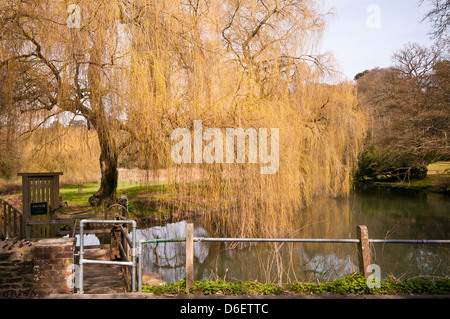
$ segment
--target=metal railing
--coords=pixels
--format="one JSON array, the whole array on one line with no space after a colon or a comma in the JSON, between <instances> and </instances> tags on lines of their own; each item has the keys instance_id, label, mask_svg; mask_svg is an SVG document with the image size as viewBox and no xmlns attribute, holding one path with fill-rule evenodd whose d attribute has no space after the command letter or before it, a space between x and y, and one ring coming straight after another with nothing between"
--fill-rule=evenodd
<instances>
[{"instance_id":1,"label":"metal railing","mask_svg":"<svg viewBox=\"0 0 450 319\"><path fill-rule=\"evenodd\" d=\"M339 243L346 244L353 243L358 245L359 269L362 274L367 278L370 274L367 270L371 257L369 243L404 244L450 244L450 240L418 240L396 239L369 239L368 234L367 227L360 224L357 228L358 239L338 239L316 238L225 238L193 237L193 224L186 224L186 238L140 240L138 243L138 257L139 261L138 274L138 291L142 293L142 279L143 273L142 250L143 245L153 243L182 242L186 242L186 290L189 291L190 287L193 283L193 251L194 249L193 242L271 242L294 243Z\"/></svg>"},{"instance_id":2,"label":"metal railing","mask_svg":"<svg viewBox=\"0 0 450 319\"><path fill-rule=\"evenodd\" d=\"M177 238L173 239L160 239L140 240L138 243L138 248L137 252L138 258L138 291L142 293L143 266L144 262L142 257L143 253L142 252L142 248L144 244L157 243L178 242L186 242L186 238Z\"/></svg>"},{"instance_id":3,"label":"metal railing","mask_svg":"<svg viewBox=\"0 0 450 319\"><path fill-rule=\"evenodd\" d=\"M129 260L128 253L128 248L133 249L133 244L128 235L128 231L121 225L117 225L112 229L111 248L113 245L113 239L115 244L119 250L120 255L119 260L123 261L124 260ZM134 291L130 284L128 280L128 276L130 268L129 266L122 266L124 280L127 286L127 291Z\"/></svg>"},{"instance_id":4,"label":"metal railing","mask_svg":"<svg viewBox=\"0 0 450 319\"><path fill-rule=\"evenodd\" d=\"M80 221L80 237L79 260L79 294L84 294L83 285L83 280L84 264L93 264L114 265L127 266L131 267L131 290L133 293L136 289L136 267L137 263L136 244L136 222L133 220L90 220L84 219ZM116 261L94 260L84 258L84 225L87 224L114 224L118 225L125 224L132 224L131 254L132 261Z\"/></svg>"}]
</instances>

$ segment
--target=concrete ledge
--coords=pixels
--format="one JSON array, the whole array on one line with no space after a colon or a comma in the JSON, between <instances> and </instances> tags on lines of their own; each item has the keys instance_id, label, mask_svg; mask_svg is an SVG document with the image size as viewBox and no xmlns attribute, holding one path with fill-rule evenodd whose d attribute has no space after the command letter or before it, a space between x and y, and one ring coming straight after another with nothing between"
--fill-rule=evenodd
<instances>
[{"instance_id":1,"label":"concrete ledge","mask_svg":"<svg viewBox=\"0 0 450 319\"><path fill-rule=\"evenodd\" d=\"M118 293L116 294L53 294L41 297L44 299L165 299L169 300L174 299L246 299L250 300L255 299L306 299L345 299L350 300L355 299L368 300L385 299L389 300L416 299L450 299L450 294L446 295L437 295L423 294L409 295L405 294L387 295L319 295L268 295L202 295L180 296L172 296L168 295L164 296L156 295L149 293Z\"/></svg>"},{"instance_id":2,"label":"concrete ledge","mask_svg":"<svg viewBox=\"0 0 450 319\"><path fill-rule=\"evenodd\" d=\"M48 239L42 239L37 242L34 246L37 248L46 248L50 247L54 248L55 246L63 248L68 248L72 249L74 244L75 244L76 238L50 238Z\"/></svg>"}]
</instances>

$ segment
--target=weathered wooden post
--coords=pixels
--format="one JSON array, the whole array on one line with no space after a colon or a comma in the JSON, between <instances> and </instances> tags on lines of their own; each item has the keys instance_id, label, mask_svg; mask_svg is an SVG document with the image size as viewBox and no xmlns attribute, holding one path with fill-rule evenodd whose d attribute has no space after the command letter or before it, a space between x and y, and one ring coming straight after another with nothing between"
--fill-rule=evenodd
<instances>
[{"instance_id":1,"label":"weathered wooden post","mask_svg":"<svg viewBox=\"0 0 450 319\"><path fill-rule=\"evenodd\" d=\"M127 195L125 190L123 190L123 192L119 200L120 204L123 206L122 209L122 216L128 218L128 200Z\"/></svg>"},{"instance_id":2,"label":"weathered wooden post","mask_svg":"<svg viewBox=\"0 0 450 319\"><path fill-rule=\"evenodd\" d=\"M368 230L366 226L364 225L358 225L357 228L357 238L359 239L358 248L359 267L359 271L363 274L365 278L368 278L371 274L372 273L367 270L369 265L371 264L370 259L371 258L370 253L369 241Z\"/></svg>"},{"instance_id":3,"label":"weathered wooden post","mask_svg":"<svg viewBox=\"0 0 450 319\"><path fill-rule=\"evenodd\" d=\"M194 243L193 239L194 237L194 227L192 223L187 223L186 226L186 293L189 293L189 291L193 284L194 280L193 281L194 273Z\"/></svg>"}]
</instances>

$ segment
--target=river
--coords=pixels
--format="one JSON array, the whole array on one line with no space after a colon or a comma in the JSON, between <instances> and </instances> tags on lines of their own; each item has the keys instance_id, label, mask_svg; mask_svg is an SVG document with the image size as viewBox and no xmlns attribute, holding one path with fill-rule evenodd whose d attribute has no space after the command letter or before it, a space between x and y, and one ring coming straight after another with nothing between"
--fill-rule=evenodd
<instances>
[{"instance_id":1,"label":"river","mask_svg":"<svg viewBox=\"0 0 450 319\"><path fill-rule=\"evenodd\" d=\"M450 199L441 195L428 193L410 194L398 193L390 194L367 191L350 194L345 197L316 200L310 207L299 211L298 238L356 238L356 225L366 225L371 239L449 239ZM237 245L230 243L205 243L195 242L194 247L194 279L250 280L265 282L283 283L294 280L306 282L328 281L358 270L358 264L356 244L281 243L250 243ZM422 244L371 244L372 263L379 265L382 279L391 274L400 280L417 276L448 276L450 272L450 245ZM145 244L143 249L144 275L158 276L168 283L182 279L185 275L185 242L173 242L171 243ZM201 219L190 221L181 221L137 230L137 240L161 238L184 238L186 222L194 222L194 237L210 237Z\"/></svg>"}]
</instances>

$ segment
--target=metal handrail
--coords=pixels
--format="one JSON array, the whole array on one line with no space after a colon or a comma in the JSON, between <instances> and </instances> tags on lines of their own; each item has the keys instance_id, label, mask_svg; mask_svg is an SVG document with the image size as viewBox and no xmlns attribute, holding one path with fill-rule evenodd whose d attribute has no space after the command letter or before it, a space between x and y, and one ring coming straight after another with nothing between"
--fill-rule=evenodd
<instances>
[{"instance_id":1,"label":"metal handrail","mask_svg":"<svg viewBox=\"0 0 450 319\"><path fill-rule=\"evenodd\" d=\"M79 290L78 294L83 294L83 280L84 264L98 264L111 265L132 266L132 291L134 292L136 288L136 266L137 262L136 249L136 222L133 220L90 220L84 219L80 221L80 237L79 260ZM94 260L84 259L84 224L88 223L101 224L132 224L132 241L131 253L132 261L114 261Z\"/></svg>"},{"instance_id":2,"label":"metal handrail","mask_svg":"<svg viewBox=\"0 0 450 319\"><path fill-rule=\"evenodd\" d=\"M360 239L323 239L301 238L214 238L198 237L194 237L194 241L199 242L282 242L305 243L360 243ZM420 244L450 244L450 240L418 240L396 239L369 239L369 243L397 243Z\"/></svg>"},{"instance_id":3,"label":"metal handrail","mask_svg":"<svg viewBox=\"0 0 450 319\"><path fill-rule=\"evenodd\" d=\"M320 243L358 243L361 241L358 239L322 239L300 238L216 238L198 237L194 237L194 241L199 242L284 242L311 243L315 242Z\"/></svg>"}]
</instances>

